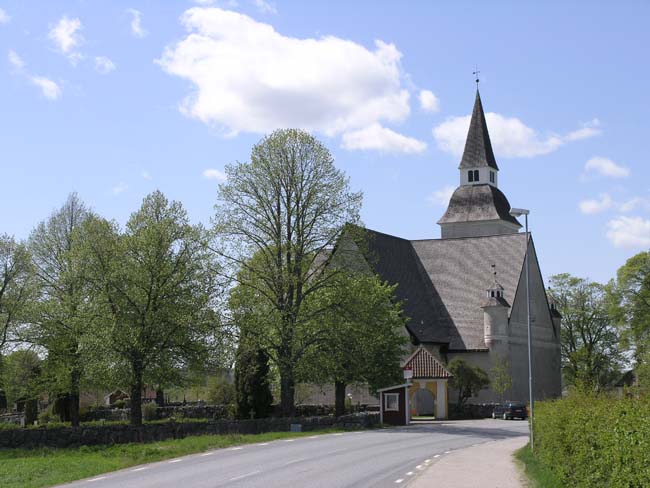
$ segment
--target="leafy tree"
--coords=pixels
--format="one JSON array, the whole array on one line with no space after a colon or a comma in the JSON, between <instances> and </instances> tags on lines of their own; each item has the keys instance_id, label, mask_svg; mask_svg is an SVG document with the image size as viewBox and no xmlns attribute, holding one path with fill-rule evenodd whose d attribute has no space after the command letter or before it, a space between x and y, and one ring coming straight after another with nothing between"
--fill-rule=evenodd
<instances>
[{"instance_id":1,"label":"leafy tree","mask_svg":"<svg viewBox=\"0 0 650 488\"><path fill-rule=\"evenodd\" d=\"M33 288L30 282L30 278L32 270L29 252L23 244L18 243L11 237L7 235L0 235L0 352L16 331L16 329L25 319L28 303L33 297Z\"/></svg>"},{"instance_id":2,"label":"leafy tree","mask_svg":"<svg viewBox=\"0 0 650 488\"><path fill-rule=\"evenodd\" d=\"M620 373L621 355L619 351L619 335L610 312L610 295L606 286L566 274L552 276L550 294L562 316L561 343L562 365L565 381L568 385L597 390L609 385Z\"/></svg>"},{"instance_id":3,"label":"leafy tree","mask_svg":"<svg viewBox=\"0 0 650 488\"><path fill-rule=\"evenodd\" d=\"M206 245L205 233L201 227L190 225L185 211L180 203L168 201L161 192L156 191L145 198L139 210L132 214L123 233L116 224L95 218L89 220L84 247L84 255L93 271L91 275L95 303L98 308L96 329L98 341L106 348L115 369L125 374L130 388L132 425L140 425L142 421L141 394L147 380L160 379L163 371L170 375L189 366L191 362L207 356L207 348L217 342L219 322L214 307L219 290L213 256Z\"/></svg>"},{"instance_id":4,"label":"leafy tree","mask_svg":"<svg viewBox=\"0 0 650 488\"><path fill-rule=\"evenodd\" d=\"M372 391L395 383L401 379L400 359L404 352L404 346L407 341L404 332L405 319L402 315L401 306L394 301L394 287L382 282L377 276L367 273L355 273L341 272L334 279L336 286L325 288L318 293L309 305L327 311L317 320L324 336L320 346L311 352L303 367L306 379L320 383L333 383L335 387L335 412L337 416L345 414L345 387L352 383L367 383Z\"/></svg>"},{"instance_id":5,"label":"leafy tree","mask_svg":"<svg viewBox=\"0 0 650 488\"><path fill-rule=\"evenodd\" d=\"M228 265L228 276L242 287L254 290L263 309L269 311L258 336L267 335L265 351L277 366L280 377L282 414L287 416L293 415L296 367L311 347L318 343L322 333L313 327L318 311L314 309L308 317L303 307L307 299L319 290L330 285L331 273L322 273L319 261L337 240L345 222L357 222L362 196L349 190L349 180L335 167L330 152L311 135L302 130L277 130L253 147L250 162L226 166L227 182L219 187L219 203L216 207L215 231L219 244L216 249Z\"/></svg>"},{"instance_id":6,"label":"leafy tree","mask_svg":"<svg viewBox=\"0 0 650 488\"><path fill-rule=\"evenodd\" d=\"M640 385L650 388L650 374L646 375L646 371L650 372L650 251L639 253L628 260L617 272L616 282L612 286L612 296L614 304L610 310L621 330L622 345L632 350L636 361L636 371Z\"/></svg>"},{"instance_id":7,"label":"leafy tree","mask_svg":"<svg viewBox=\"0 0 650 488\"><path fill-rule=\"evenodd\" d=\"M35 228L28 239L35 273L35 283L40 298L32 306L31 325L24 339L44 348L48 355L48 370L54 395L65 399L70 405L64 411L68 412L72 426L79 426L79 396L87 357L83 352L85 338L91 333L86 316L88 293L84 271L84 264L78 255L77 248L81 238L79 234L82 225L92 214L75 194L71 194L63 206Z\"/></svg>"},{"instance_id":8,"label":"leafy tree","mask_svg":"<svg viewBox=\"0 0 650 488\"><path fill-rule=\"evenodd\" d=\"M244 337L240 341L236 356L235 369L235 385L236 415L240 418L264 418L269 416L272 411L273 396L271 390L269 380L269 359L266 353L252 340L248 340Z\"/></svg>"},{"instance_id":9,"label":"leafy tree","mask_svg":"<svg viewBox=\"0 0 650 488\"><path fill-rule=\"evenodd\" d=\"M487 373L477 366L471 365L459 357L455 357L448 363L448 370L453 376L450 381L450 386L458 391L458 400L456 406L457 410L461 411L466 402L469 398L477 395L481 390L486 388L491 384Z\"/></svg>"},{"instance_id":10,"label":"leafy tree","mask_svg":"<svg viewBox=\"0 0 650 488\"><path fill-rule=\"evenodd\" d=\"M8 404L12 405L17 402L24 402L25 408L25 420L27 424L32 424L37 416L36 405L42 386L41 382L42 362L37 353L28 349L20 349L4 357L0 381L6 392L6 399Z\"/></svg>"},{"instance_id":11,"label":"leafy tree","mask_svg":"<svg viewBox=\"0 0 650 488\"><path fill-rule=\"evenodd\" d=\"M492 389L499 395L501 403L503 402L505 393L509 391L512 387L512 377L510 373L510 364L508 360L500 355L496 355L493 366L490 371L490 382Z\"/></svg>"},{"instance_id":12,"label":"leafy tree","mask_svg":"<svg viewBox=\"0 0 650 488\"><path fill-rule=\"evenodd\" d=\"M234 404L236 395L235 386L231 381L229 381L225 374L218 374L208 378L207 383L207 400L210 404L217 405L224 405L228 406Z\"/></svg>"}]
</instances>

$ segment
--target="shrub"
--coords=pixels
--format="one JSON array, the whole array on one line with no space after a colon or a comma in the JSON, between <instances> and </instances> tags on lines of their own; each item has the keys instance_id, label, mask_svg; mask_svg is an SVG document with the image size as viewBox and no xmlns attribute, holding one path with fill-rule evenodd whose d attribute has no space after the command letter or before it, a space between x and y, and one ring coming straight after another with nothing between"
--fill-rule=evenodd
<instances>
[{"instance_id":1,"label":"shrub","mask_svg":"<svg viewBox=\"0 0 650 488\"><path fill-rule=\"evenodd\" d=\"M49 408L40 413L38 416L38 425L45 425L53 421L54 416L51 409Z\"/></svg>"},{"instance_id":2,"label":"shrub","mask_svg":"<svg viewBox=\"0 0 650 488\"><path fill-rule=\"evenodd\" d=\"M590 394L574 392L565 399L537 403L535 413L535 456L561 479L565 486L622 488L647 486L650 479L650 398L615 398L603 395L597 396Z\"/></svg>"},{"instance_id":3,"label":"shrub","mask_svg":"<svg viewBox=\"0 0 650 488\"><path fill-rule=\"evenodd\" d=\"M154 403L147 403L143 405L142 410L142 414L145 421L152 421L157 419L157 405Z\"/></svg>"}]
</instances>

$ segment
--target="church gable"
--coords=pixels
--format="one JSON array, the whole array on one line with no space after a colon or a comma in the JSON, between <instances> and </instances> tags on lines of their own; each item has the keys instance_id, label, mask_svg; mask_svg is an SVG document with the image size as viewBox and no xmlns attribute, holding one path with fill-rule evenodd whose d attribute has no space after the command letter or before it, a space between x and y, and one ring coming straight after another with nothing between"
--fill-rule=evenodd
<instances>
[{"instance_id":1,"label":"church gable","mask_svg":"<svg viewBox=\"0 0 650 488\"><path fill-rule=\"evenodd\" d=\"M404 362L403 369L412 371L412 379L419 379L423 378L430 379L444 379L451 378L452 375L439 360L423 347L421 346Z\"/></svg>"}]
</instances>

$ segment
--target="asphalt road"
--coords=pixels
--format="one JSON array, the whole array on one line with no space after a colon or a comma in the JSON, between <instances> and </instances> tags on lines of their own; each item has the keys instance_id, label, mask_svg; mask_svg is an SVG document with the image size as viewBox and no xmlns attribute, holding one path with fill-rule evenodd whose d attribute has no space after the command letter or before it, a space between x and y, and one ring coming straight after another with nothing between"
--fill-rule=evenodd
<instances>
[{"instance_id":1,"label":"asphalt road","mask_svg":"<svg viewBox=\"0 0 650 488\"><path fill-rule=\"evenodd\" d=\"M527 434L528 424L522 421L476 420L425 424L399 428L321 435L249 445L212 451L130 468L65 485L69 487L118 488L154 488L279 487L288 488L385 487L406 486L421 471L452 451L494 440L514 437Z\"/></svg>"}]
</instances>

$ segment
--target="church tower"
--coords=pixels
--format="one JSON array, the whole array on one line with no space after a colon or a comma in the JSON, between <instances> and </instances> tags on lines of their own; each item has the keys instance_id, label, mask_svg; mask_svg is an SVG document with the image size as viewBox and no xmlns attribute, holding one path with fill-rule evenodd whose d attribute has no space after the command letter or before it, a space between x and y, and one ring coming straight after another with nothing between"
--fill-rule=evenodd
<instances>
[{"instance_id":1,"label":"church tower","mask_svg":"<svg viewBox=\"0 0 650 488\"><path fill-rule=\"evenodd\" d=\"M498 188L498 168L492 148L480 95L477 89L475 102L465 146L459 167L460 175L460 185L452 195L447 210L438 223L441 227L441 238L474 237L515 233L521 228L521 224L509 214L510 205L506 197Z\"/></svg>"}]
</instances>

